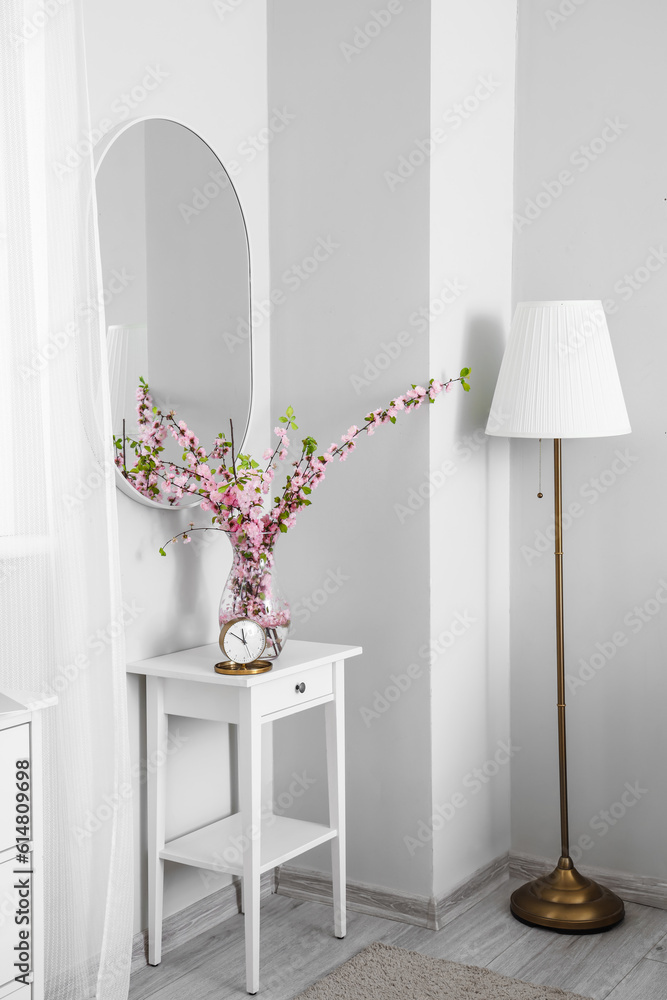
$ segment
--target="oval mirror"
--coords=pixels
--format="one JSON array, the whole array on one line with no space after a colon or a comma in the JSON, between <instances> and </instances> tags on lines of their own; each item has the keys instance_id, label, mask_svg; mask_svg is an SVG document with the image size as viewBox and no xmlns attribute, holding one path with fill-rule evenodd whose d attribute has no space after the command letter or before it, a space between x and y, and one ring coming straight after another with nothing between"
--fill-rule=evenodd
<instances>
[{"instance_id":1,"label":"oval mirror","mask_svg":"<svg viewBox=\"0 0 667 1000\"><path fill-rule=\"evenodd\" d=\"M138 501L155 507L194 506L199 502L186 494L179 500L163 491L159 475L152 491L131 471L136 460L132 442L138 440L137 391L141 378L147 382L155 406L165 413L173 410L177 421L184 420L208 453L219 432L229 433L229 420L233 421L235 440L240 448L247 427L251 401L250 267L247 233L238 197L227 172L210 147L194 132L173 120L155 118L135 122L123 129L111 142L98 165L96 183L114 438L116 445L118 487ZM183 466L183 449L169 432L164 440L163 461Z\"/></svg>"}]
</instances>

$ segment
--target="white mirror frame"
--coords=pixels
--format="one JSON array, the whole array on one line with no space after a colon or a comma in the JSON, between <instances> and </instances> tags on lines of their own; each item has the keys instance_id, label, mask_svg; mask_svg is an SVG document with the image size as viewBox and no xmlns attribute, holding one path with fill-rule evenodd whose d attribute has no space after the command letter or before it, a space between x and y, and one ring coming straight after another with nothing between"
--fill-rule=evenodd
<instances>
[{"instance_id":1,"label":"white mirror frame","mask_svg":"<svg viewBox=\"0 0 667 1000\"><path fill-rule=\"evenodd\" d=\"M250 368L248 416L238 448L241 450L247 436L252 414L254 393L253 378L254 365L253 350L252 306L252 271L248 227L239 196L235 186L221 159L213 146L187 123L167 115L145 115L130 120L110 130L105 136L105 141L95 165L95 179L112 144L125 132L135 125L145 121L157 120L170 121L190 131L202 141L211 151L227 174L231 188L237 200L243 223L248 253L249 314L248 318L249 336L249 364ZM120 491L134 501L151 508L163 511L174 511L190 509L199 506L201 499L196 499L191 502L172 505L161 503L141 493L132 486L114 463L116 486ZM97 217L95 213L95 225L97 228ZM97 236L99 245L99 232Z\"/></svg>"}]
</instances>

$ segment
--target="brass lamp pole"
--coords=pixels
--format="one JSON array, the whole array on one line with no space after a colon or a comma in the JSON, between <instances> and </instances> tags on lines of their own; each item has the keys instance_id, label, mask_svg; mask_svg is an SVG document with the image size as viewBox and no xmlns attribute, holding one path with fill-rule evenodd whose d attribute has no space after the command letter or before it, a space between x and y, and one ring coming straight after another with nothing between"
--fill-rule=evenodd
<instances>
[{"instance_id":1,"label":"brass lamp pole","mask_svg":"<svg viewBox=\"0 0 667 1000\"><path fill-rule=\"evenodd\" d=\"M521 886L511 896L511 911L519 919L532 924L568 931L595 931L614 925L624 918L624 902L611 891L579 873L569 855L569 831L567 785L566 726L564 647L562 518L561 440L557 437L554 442L555 573L556 605L557 685L561 854L556 868L549 874Z\"/></svg>"},{"instance_id":2,"label":"brass lamp pole","mask_svg":"<svg viewBox=\"0 0 667 1000\"><path fill-rule=\"evenodd\" d=\"M619 922L624 916L624 904L614 893L578 873L571 858L569 847L564 650L561 444L563 438L593 438L626 434L631 430L602 303L598 300L523 301L517 305L496 386L486 433L494 436L554 440L554 492L558 734L561 852L557 866L551 873L521 886L511 897L511 913L527 923L569 932L597 931Z\"/></svg>"}]
</instances>

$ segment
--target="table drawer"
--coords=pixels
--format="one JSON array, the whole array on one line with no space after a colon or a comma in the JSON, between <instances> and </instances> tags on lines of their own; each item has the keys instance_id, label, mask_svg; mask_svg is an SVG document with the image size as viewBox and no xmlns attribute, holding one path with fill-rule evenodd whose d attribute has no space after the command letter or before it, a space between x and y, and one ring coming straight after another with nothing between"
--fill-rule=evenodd
<instances>
[{"instance_id":1,"label":"table drawer","mask_svg":"<svg viewBox=\"0 0 667 1000\"><path fill-rule=\"evenodd\" d=\"M333 684L332 664L325 664L321 666L305 670L301 673L294 673L287 677L269 681L258 686L255 694L261 715L267 715L307 705L311 701L333 693Z\"/></svg>"}]
</instances>

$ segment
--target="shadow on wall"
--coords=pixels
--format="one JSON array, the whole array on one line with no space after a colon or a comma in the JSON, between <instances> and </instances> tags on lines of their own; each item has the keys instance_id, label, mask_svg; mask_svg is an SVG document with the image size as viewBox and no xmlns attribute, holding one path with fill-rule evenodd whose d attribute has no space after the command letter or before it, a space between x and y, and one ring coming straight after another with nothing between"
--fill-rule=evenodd
<instances>
[{"instance_id":1,"label":"shadow on wall","mask_svg":"<svg viewBox=\"0 0 667 1000\"><path fill-rule=\"evenodd\" d=\"M475 474L481 476L486 497L484 522L476 526L484 539L482 563L478 565L486 580L485 617L494 599L488 590L493 584L496 569L489 543L489 535L494 532L493 520L498 509L496 496L491 493L500 485L490 472L488 443L491 439L485 433L506 340L506 331L496 316L478 315L470 318L464 331L461 359L471 370L471 390L462 406L458 407L456 440L477 453L479 465ZM491 759L496 748L497 688L495 653L488 618L485 625L485 675L484 688L487 695L481 708L485 714L480 732L487 734L487 751ZM505 794L497 786L493 795Z\"/></svg>"},{"instance_id":2,"label":"shadow on wall","mask_svg":"<svg viewBox=\"0 0 667 1000\"><path fill-rule=\"evenodd\" d=\"M461 356L465 365L471 369L471 391L465 405L458 408L457 423L457 439L461 440L466 435L472 435L486 425L505 345L505 331L496 318L482 315L470 319L465 329Z\"/></svg>"}]
</instances>

